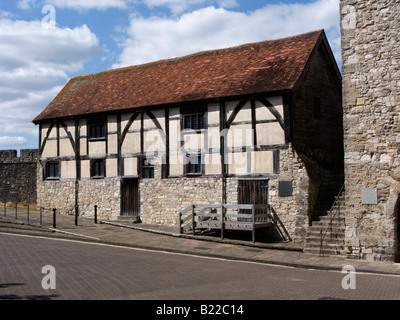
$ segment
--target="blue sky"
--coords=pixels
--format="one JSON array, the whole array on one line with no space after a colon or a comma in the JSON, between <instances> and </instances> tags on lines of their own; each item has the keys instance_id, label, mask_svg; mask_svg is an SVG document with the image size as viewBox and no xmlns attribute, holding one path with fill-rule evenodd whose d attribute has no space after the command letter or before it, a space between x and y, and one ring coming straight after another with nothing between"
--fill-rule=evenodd
<instances>
[{"instance_id":1,"label":"blue sky","mask_svg":"<svg viewBox=\"0 0 400 320\"><path fill-rule=\"evenodd\" d=\"M0 149L21 149L38 148L38 128L30 122L50 103L72 76L95 73L114 68L181 56L205 50L224 48L245 43L275 39L325 28L329 41L339 65L341 66L339 18L339 0L292 0L286 1L264 0L14 0L0 0L0 114Z\"/></svg>"}]
</instances>

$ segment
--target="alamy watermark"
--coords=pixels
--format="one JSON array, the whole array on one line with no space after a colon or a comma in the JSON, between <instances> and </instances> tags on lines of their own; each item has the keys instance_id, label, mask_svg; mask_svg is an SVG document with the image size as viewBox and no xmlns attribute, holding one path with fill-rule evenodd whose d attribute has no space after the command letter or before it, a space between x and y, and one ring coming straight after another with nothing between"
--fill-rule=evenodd
<instances>
[{"instance_id":1,"label":"alamy watermark","mask_svg":"<svg viewBox=\"0 0 400 320\"><path fill-rule=\"evenodd\" d=\"M46 274L43 278L41 282L42 288L46 290L51 289L53 290L56 289L56 271L53 265L46 265L41 269L42 274Z\"/></svg>"},{"instance_id":2,"label":"alamy watermark","mask_svg":"<svg viewBox=\"0 0 400 320\"><path fill-rule=\"evenodd\" d=\"M42 20L42 28L45 29L56 29L56 10L54 6L52 5L45 5L42 9L42 14L46 14L46 15Z\"/></svg>"},{"instance_id":3,"label":"alamy watermark","mask_svg":"<svg viewBox=\"0 0 400 320\"><path fill-rule=\"evenodd\" d=\"M347 290L352 289L350 290L355 290L356 288L356 270L354 266L349 265L345 265L342 269L341 273L343 274L347 274L343 277L341 284L343 289Z\"/></svg>"}]
</instances>

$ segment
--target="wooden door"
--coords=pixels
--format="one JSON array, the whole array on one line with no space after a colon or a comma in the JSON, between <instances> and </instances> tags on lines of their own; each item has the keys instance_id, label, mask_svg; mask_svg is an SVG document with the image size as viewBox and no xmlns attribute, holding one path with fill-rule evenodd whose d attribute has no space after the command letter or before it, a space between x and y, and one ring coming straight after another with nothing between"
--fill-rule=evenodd
<instances>
[{"instance_id":1,"label":"wooden door","mask_svg":"<svg viewBox=\"0 0 400 320\"><path fill-rule=\"evenodd\" d=\"M140 209L139 186L139 179L123 179L122 194L122 215L132 217L140 217Z\"/></svg>"},{"instance_id":2,"label":"wooden door","mask_svg":"<svg viewBox=\"0 0 400 320\"><path fill-rule=\"evenodd\" d=\"M239 180L238 204L268 204L268 180Z\"/></svg>"},{"instance_id":3,"label":"wooden door","mask_svg":"<svg viewBox=\"0 0 400 320\"><path fill-rule=\"evenodd\" d=\"M238 204L268 204L268 180L239 180L238 191ZM255 214L262 214L264 210L256 210ZM245 210L247 211L242 213L250 214L249 210Z\"/></svg>"}]
</instances>

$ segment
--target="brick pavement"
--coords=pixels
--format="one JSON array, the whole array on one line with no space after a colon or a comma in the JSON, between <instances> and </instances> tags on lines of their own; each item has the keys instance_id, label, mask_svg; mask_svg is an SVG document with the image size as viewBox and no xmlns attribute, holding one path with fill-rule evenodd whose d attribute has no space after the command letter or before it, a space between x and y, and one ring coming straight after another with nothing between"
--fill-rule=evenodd
<instances>
[{"instance_id":1,"label":"brick pavement","mask_svg":"<svg viewBox=\"0 0 400 320\"><path fill-rule=\"evenodd\" d=\"M348 259L341 257L324 257L303 253L299 247L290 243L271 244L258 242L254 244L250 241L229 239L222 240L216 236L194 235L179 235L177 228L136 224L120 221L99 221L96 225L92 218L78 217L78 227L74 225L75 220L73 216L56 215L56 229L52 228L52 216L42 217L42 225L40 226L37 212L30 213L30 225L27 224L27 216L20 212L17 221L11 216L0 216L0 232L19 233L41 236L80 240L115 245L201 256L206 256L232 260L237 260L314 269L341 271L344 265L352 265L359 272L400 275L400 264L388 262L379 262Z\"/></svg>"}]
</instances>

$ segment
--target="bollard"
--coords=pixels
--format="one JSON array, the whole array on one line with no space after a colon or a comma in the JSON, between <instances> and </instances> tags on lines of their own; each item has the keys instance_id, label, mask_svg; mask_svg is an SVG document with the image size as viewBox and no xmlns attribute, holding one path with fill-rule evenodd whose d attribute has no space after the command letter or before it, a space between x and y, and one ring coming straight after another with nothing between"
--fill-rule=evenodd
<instances>
[{"instance_id":1,"label":"bollard","mask_svg":"<svg viewBox=\"0 0 400 320\"><path fill-rule=\"evenodd\" d=\"M15 203L15 218L17 221L17 203Z\"/></svg>"},{"instance_id":2,"label":"bollard","mask_svg":"<svg viewBox=\"0 0 400 320\"><path fill-rule=\"evenodd\" d=\"M75 206L75 226L78 226L78 206Z\"/></svg>"},{"instance_id":3,"label":"bollard","mask_svg":"<svg viewBox=\"0 0 400 320\"><path fill-rule=\"evenodd\" d=\"M97 224L97 205L94 205L94 223Z\"/></svg>"},{"instance_id":4,"label":"bollard","mask_svg":"<svg viewBox=\"0 0 400 320\"><path fill-rule=\"evenodd\" d=\"M53 208L53 228L56 228L56 210L57 209Z\"/></svg>"},{"instance_id":5,"label":"bollard","mask_svg":"<svg viewBox=\"0 0 400 320\"><path fill-rule=\"evenodd\" d=\"M6 217L6 201L4 204L4 217Z\"/></svg>"},{"instance_id":6,"label":"bollard","mask_svg":"<svg viewBox=\"0 0 400 320\"><path fill-rule=\"evenodd\" d=\"M29 203L27 206L27 222L29 225Z\"/></svg>"},{"instance_id":7,"label":"bollard","mask_svg":"<svg viewBox=\"0 0 400 320\"><path fill-rule=\"evenodd\" d=\"M42 224L42 209L44 208L40 207L39 216L39 222L41 226Z\"/></svg>"}]
</instances>

